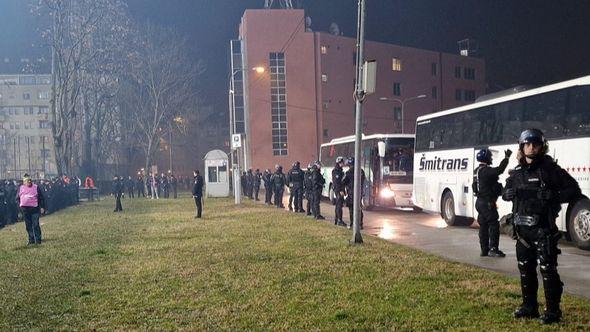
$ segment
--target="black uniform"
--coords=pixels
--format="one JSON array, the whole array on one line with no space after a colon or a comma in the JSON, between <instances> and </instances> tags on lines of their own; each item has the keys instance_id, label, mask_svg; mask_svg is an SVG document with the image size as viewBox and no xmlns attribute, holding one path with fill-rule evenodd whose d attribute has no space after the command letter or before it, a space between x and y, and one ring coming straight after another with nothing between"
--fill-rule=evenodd
<instances>
[{"instance_id":1,"label":"black uniform","mask_svg":"<svg viewBox=\"0 0 590 332\"><path fill-rule=\"evenodd\" d=\"M498 181L499 177L505 170L508 164L508 158L504 158L498 167L491 167L483 162L474 172L474 191L477 197L475 206L478 213L479 233L480 247L482 256L487 256L489 252L494 253L498 252L499 248L499 215L497 209L496 201L502 192L502 186Z\"/></svg>"},{"instance_id":2,"label":"black uniform","mask_svg":"<svg viewBox=\"0 0 590 332\"><path fill-rule=\"evenodd\" d=\"M4 182L0 183L0 228L3 228L6 224L6 198L5 193Z\"/></svg>"},{"instance_id":3,"label":"black uniform","mask_svg":"<svg viewBox=\"0 0 590 332\"><path fill-rule=\"evenodd\" d=\"M293 205L292 210L296 212L304 212L303 207L303 193L304 177L304 173L299 166L295 165L287 174L287 181L289 185L290 191L290 201L289 199L290 208L291 210L291 201Z\"/></svg>"},{"instance_id":4,"label":"black uniform","mask_svg":"<svg viewBox=\"0 0 590 332\"><path fill-rule=\"evenodd\" d=\"M254 174L253 182L254 196L255 201L259 201L259 197L258 199L261 181L262 176L259 170L257 169Z\"/></svg>"},{"instance_id":5,"label":"black uniform","mask_svg":"<svg viewBox=\"0 0 590 332\"><path fill-rule=\"evenodd\" d=\"M312 197L312 182L311 178L312 172L311 168L308 168L304 175L304 197L305 195L307 201L306 210L306 215L308 216L312 215L312 208L311 208L313 200Z\"/></svg>"},{"instance_id":6,"label":"black uniform","mask_svg":"<svg viewBox=\"0 0 590 332\"><path fill-rule=\"evenodd\" d=\"M346 205L349 209L350 225L348 226L353 227L354 197L354 168L355 167L351 166L346 172L342 181L342 185L345 187L346 193ZM362 193L366 178L365 175L364 170L361 169L361 196L362 198ZM360 211L360 228L363 228L363 217L364 217L362 209Z\"/></svg>"},{"instance_id":7,"label":"black uniform","mask_svg":"<svg viewBox=\"0 0 590 332\"><path fill-rule=\"evenodd\" d=\"M142 177L140 176L137 177L136 184L137 196L139 199L140 195L145 198L144 186L144 182Z\"/></svg>"},{"instance_id":8,"label":"black uniform","mask_svg":"<svg viewBox=\"0 0 590 332\"><path fill-rule=\"evenodd\" d=\"M177 196L178 190L178 182L177 178L173 175L171 175L170 180L170 185L173 192L173 195L174 199L177 199L178 195Z\"/></svg>"},{"instance_id":9,"label":"black uniform","mask_svg":"<svg viewBox=\"0 0 590 332\"><path fill-rule=\"evenodd\" d=\"M265 204L269 204L268 205L272 204L272 200L273 190L271 179L272 175L268 170L265 170L264 174L262 177L263 183L264 181L265 195Z\"/></svg>"},{"instance_id":10,"label":"black uniform","mask_svg":"<svg viewBox=\"0 0 590 332\"><path fill-rule=\"evenodd\" d=\"M197 211L196 212L196 218L201 218L202 212L202 197L203 195L202 190L204 182L203 181L203 177L198 174L197 173L194 177L192 192L195 202Z\"/></svg>"},{"instance_id":11,"label":"black uniform","mask_svg":"<svg viewBox=\"0 0 590 332\"><path fill-rule=\"evenodd\" d=\"M512 171L507 181L502 199L513 202L513 211L515 230L515 235L518 239L516 246L516 252L520 274L523 303L521 309L514 313L516 317L535 317L538 313L537 291L538 283L536 268L539 261L546 301L546 312L542 320L558 321L561 316L561 312L559 307L563 288L563 284L557 271L557 257L560 252L557 246L560 235L556 226L555 221L561 207L561 203L572 202L582 195L577 182L550 157L545 154L534 159L531 164L522 163Z\"/></svg>"},{"instance_id":12,"label":"black uniform","mask_svg":"<svg viewBox=\"0 0 590 332\"><path fill-rule=\"evenodd\" d=\"M311 190L312 202L311 207L313 216L317 219L325 219L321 214L320 209L320 205L321 195L325 182L325 180L320 172L319 168L313 167L311 175Z\"/></svg>"},{"instance_id":13,"label":"black uniform","mask_svg":"<svg viewBox=\"0 0 590 332\"><path fill-rule=\"evenodd\" d=\"M344 195L343 197L344 188L342 184L342 180L344 176L343 170L340 164L338 162L332 171L332 186L335 197L335 224L343 223L342 215L343 213Z\"/></svg>"},{"instance_id":14,"label":"black uniform","mask_svg":"<svg viewBox=\"0 0 590 332\"><path fill-rule=\"evenodd\" d=\"M286 178L282 171L282 168L279 167L276 172L272 175L271 180L274 196L275 206L278 208L285 208L282 202L284 190L284 187L287 183Z\"/></svg>"},{"instance_id":15,"label":"black uniform","mask_svg":"<svg viewBox=\"0 0 590 332\"><path fill-rule=\"evenodd\" d=\"M253 200L253 194L254 180L254 176L251 169L250 168L247 172L246 177L246 183L247 191L246 196Z\"/></svg>"},{"instance_id":16,"label":"black uniform","mask_svg":"<svg viewBox=\"0 0 590 332\"><path fill-rule=\"evenodd\" d=\"M123 186L123 180L116 177L115 178L112 183L113 187L113 194L115 197L116 202L116 206L114 212L116 212L123 211L121 202L121 198L124 191Z\"/></svg>"}]
</instances>

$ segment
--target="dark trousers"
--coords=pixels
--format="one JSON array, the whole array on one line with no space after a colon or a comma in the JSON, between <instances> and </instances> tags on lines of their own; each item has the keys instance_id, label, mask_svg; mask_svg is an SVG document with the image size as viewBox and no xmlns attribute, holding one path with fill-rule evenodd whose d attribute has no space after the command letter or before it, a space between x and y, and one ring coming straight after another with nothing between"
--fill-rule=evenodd
<instances>
[{"instance_id":1,"label":"dark trousers","mask_svg":"<svg viewBox=\"0 0 590 332\"><path fill-rule=\"evenodd\" d=\"M122 193L116 193L115 195L116 203L115 212L119 211L123 211L122 205L121 203L121 199Z\"/></svg>"},{"instance_id":2,"label":"dark trousers","mask_svg":"<svg viewBox=\"0 0 590 332\"><path fill-rule=\"evenodd\" d=\"M320 207L321 190L314 190L312 193L312 204L311 209L312 207L312 212L313 216L317 218L317 217L321 216Z\"/></svg>"},{"instance_id":3,"label":"dark trousers","mask_svg":"<svg viewBox=\"0 0 590 332\"><path fill-rule=\"evenodd\" d=\"M28 243L31 244L35 243L40 244L42 240L41 235L41 230L39 222L40 212L24 212L23 215L28 236Z\"/></svg>"},{"instance_id":4,"label":"dark trousers","mask_svg":"<svg viewBox=\"0 0 590 332\"><path fill-rule=\"evenodd\" d=\"M308 190L305 195L306 195L307 201L307 203L306 208L307 206L306 212L307 210L306 215L311 215L312 213L312 207L311 209L312 203L312 196L310 192Z\"/></svg>"},{"instance_id":5,"label":"dark trousers","mask_svg":"<svg viewBox=\"0 0 590 332\"><path fill-rule=\"evenodd\" d=\"M141 197L145 197L145 193L144 192L143 187L141 188L137 188L137 197L139 198L141 194Z\"/></svg>"},{"instance_id":6,"label":"dark trousers","mask_svg":"<svg viewBox=\"0 0 590 332\"><path fill-rule=\"evenodd\" d=\"M258 198L259 194L260 186L258 185L259 186L254 186L254 197L256 201L259 201L259 196Z\"/></svg>"},{"instance_id":7,"label":"dark trousers","mask_svg":"<svg viewBox=\"0 0 590 332\"><path fill-rule=\"evenodd\" d=\"M194 198L196 206L196 216L197 218L201 218L202 212L202 196L195 196Z\"/></svg>"},{"instance_id":8,"label":"dark trousers","mask_svg":"<svg viewBox=\"0 0 590 332\"><path fill-rule=\"evenodd\" d=\"M560 235L559 233L541 229L537 227L518 226L517 230L520 238L526 242L527 246L520 240L516 242L516 253L520 275L523 306L536 309L538 307L537 296L538 285L537 272L537 259L540 265L540 269L543 279L543 284L547 311L552 312L558 312L563 288L563 284L557 271L557 257L560 252L557 245Z\"/></svg>"},{"instance_id":9,"label":"dark trousers","mask_svg":"<svg viewBox=\"0 0 590 332\"><path fill-rule=\"evenodd\" d=\"M266 187L265 185L265 203L270 204L272 203L272 198L273 192L271 188L272 187Z\"/></svg>"},{"instance_id":10,"label":"dark trousers","mask_svg":"<svg viewBox=\"0 0 590 332\"><path fill-rule=\"evenodd\" d=\"M283 208L284 206L282 202L283 198L284 189L276 189L275 187L274 194L274 202L276 207L279 208Z\"/></svg>"},{"instance_id":11,"label":"dark trousers","mask_svg":"<svg viewBox=\"0 0 590 332\"><path fill-rule=\"evenodd\" d=\"M341 194L340 192L335 192L335 222L342 221L343 221L343 212L344 198Z\"/></svg>"},{"instance_id":12,"label":"dark trousers","mask_svg":"<svg viewBox=\"0 0 590 332\"><path fill-rule=\"evenodd\" d=\"M499 245L499 216L497 210L496 204L495 202L478 198L476 201L476 209L478 213L478 222L480 226L479 231L479 236L480 246L482 253L486 253L491 249L498 249Z\"/></svg>"},{"instance_id":13,"label":"dark trousers","mask_svg":"<svg viewBox=\"0 0 590 332\"><path fill-rule=\"evenodd\" d=\"M297 186L292 188L292 192L294 193L293 200L294 209L297 213L303 211L303 189L301 186Z\"/></svg>"},{"instance_id":14,"label":"dark trousers","mask_svg":"<svg viewBox=\"0 0 590 332\"><path fill-rule=\"evenodd\" d=\"M128 197L130 198L134 198L134 191L131 189L129 189L128 192Z\"/></svg>"},{"instance_id":15,"label":"dark trousers","mask_svg":"<svg viewBox=\"0 0 590 332\"><path fill-rule=\"evenodd\" d=\"M177 187L175 186L174 185L173 190L174 199L177 199Z\"/></svg>"}]
</instances>

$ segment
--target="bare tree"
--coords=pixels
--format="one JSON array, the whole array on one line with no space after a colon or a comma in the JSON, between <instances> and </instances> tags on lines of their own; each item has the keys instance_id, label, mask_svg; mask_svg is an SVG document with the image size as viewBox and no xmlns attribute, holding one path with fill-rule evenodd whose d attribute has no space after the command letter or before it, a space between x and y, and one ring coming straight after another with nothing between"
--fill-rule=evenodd
<instances>
[{"instance_id":1,"label":"bare tree","mask_svg":"<svg viewBox=\"0 0 590 332\"><path fill-rule=\"evenodd\" d=\"M186 40L173 31L152 25L148 25L140 29L132 59L132 68L126 83L126 88L122 103L123 111L128 122L125 126L132 129L138 145L142 148L145 155L145 169L150 170L156 153L160 145L161 140L173 127L174 119L194 109L197 102L196 80L203 71L203 66L189 57L190 51Z\"/></svg>"},{"instance_id":2,"label":"bare tree","mask_svg":"<svg viewBox=\"0 0 590 332\"><path fill-rule=\"evenodd\" d=\"M88 68L100 66L96 63L105 60L104 54L106 50L98 45L97 40L104 40L117 35L117 25L113 23L120 17L124 7L121 0L40 0L32 10L43 17L49 16L52 22L47 22L48 28L43 32L43 36L50 43L52 50L52 93L50 114L52 135L54 140L55 154L58 173L62 174L71 172L79 146L74 144L80 133L76 131L76 124L80 119L79 113L81 92L84 91L85 78L95 73L84 73ZM110 28L113 33L104 35Z\"/></svg>"}]
</instances>

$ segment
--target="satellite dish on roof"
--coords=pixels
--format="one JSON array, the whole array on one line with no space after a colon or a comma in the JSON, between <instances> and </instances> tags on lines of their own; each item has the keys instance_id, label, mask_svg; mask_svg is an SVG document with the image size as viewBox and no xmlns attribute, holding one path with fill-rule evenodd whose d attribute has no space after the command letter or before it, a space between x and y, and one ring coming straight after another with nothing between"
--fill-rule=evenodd
<instances>
[{"instance_id":1,"label":"satellite dish on roof","mask_svg":"<svg viewBox=\"0 0 590 332\"><path fill-rule=\"evenodd\" d=\"M307 16L305 19L306 32L312 32L311 25L312 25L312 21L311 17Z\"/></svg>"},{"instance_id":2,"label":"satellite dish on roof","mask_svg":"<svg viewBox=\"0 0 590 332\"><path fill-rule=\"evenodd\" d=\"M330 34L335 35L337 36L341 34L340 29L337 23L334 22L330 24L329 31Z\"/></svg>"}]
</instances>

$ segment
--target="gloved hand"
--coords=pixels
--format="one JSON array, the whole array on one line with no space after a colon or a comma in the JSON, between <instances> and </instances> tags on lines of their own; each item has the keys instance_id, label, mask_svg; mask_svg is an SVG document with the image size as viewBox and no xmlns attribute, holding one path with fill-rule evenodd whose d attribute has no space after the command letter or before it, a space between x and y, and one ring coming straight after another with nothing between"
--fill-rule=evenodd
<instances>
[{"instance_id":1,"label":"gloved hand","mask_svg":"<svg viewBox=\"0 0 590 332\"><path fill-rule=\"evenodd\" d=\"M516 189L512 188L506 188L503 195L503 199L509 201L513 200L516 196Z\"/></svg>"},{"instance_id":2,"label":"gloved hand","mask_svg":"<svg viewBox=\"0 0 590 332\"><path fill-rule=\"evenodd\" d=\"M512 154L512 151L510 149L506 149L508 150L505 150L505 158L509 158Z\"/></svg>"},{"instance_id":3,"label":"gloved hand","mask_svg":"<svg viewBox=\"0 0 590 332\"><path fill-rule=\"evenodd\" d=\"M553 196L553 194L551 190L545 188L541 188L537 193L537 198L539 199L546 200L550 200Z\"/></svg>"}]
</instances>

